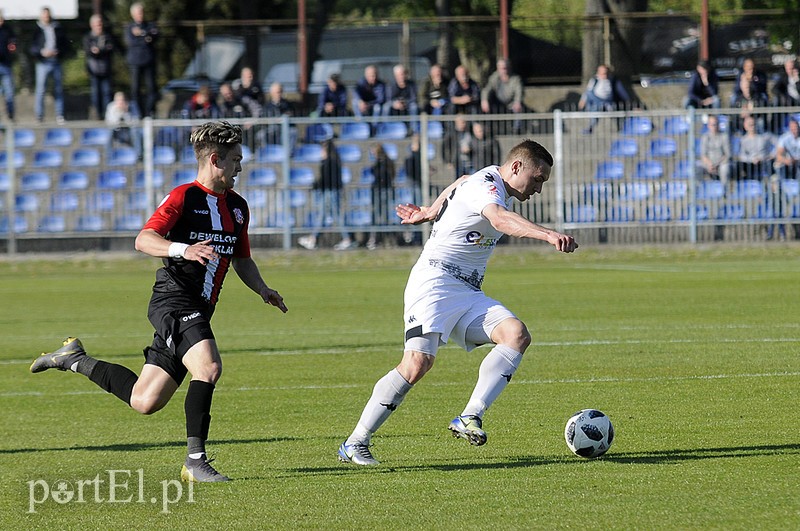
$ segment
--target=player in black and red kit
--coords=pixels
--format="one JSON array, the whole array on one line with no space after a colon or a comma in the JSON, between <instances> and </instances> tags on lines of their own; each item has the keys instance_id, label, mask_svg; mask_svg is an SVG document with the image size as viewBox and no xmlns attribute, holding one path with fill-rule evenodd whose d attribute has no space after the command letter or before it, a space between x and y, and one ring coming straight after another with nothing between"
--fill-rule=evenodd
<instances>
[{"instance_id":1,"label":"player in black and red kit","mask_svg":"<svg viewBox=\"0 0 800 531\"><path fill-rule=\"evenodd\" d=\"M208 437L212 397L215 385L221 375L222 363L210 322L227 271L231 265L244 283L268 303L286 312L287 308L278 292L267 286L250 254L248 235L249 210L246 201L233 190L235 178L241 170L241 129L226 122L208 122L194 131L191 138L198 164L198 175L194 182L176 187L162 202L136 238L135 249L164 260L164 267L158 270L147 315L155 329L153 344L144 349L145 363L139 376L123 366L109 363L88 356L78 338L68 338L59 350L41 355L30 367L34 373L53 368L81 373L143 414L152 414L165 406L189 372L191 377L185 401L188 454L180 476L185 481L213 482L229 480L210 465L205 450L205 442Z\"/></svg>"}]
</instances>

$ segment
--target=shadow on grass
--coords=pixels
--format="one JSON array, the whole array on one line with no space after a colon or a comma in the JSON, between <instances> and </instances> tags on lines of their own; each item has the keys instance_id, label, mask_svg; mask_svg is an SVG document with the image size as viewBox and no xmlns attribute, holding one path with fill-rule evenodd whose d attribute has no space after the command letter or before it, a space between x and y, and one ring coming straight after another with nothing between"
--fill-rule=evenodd
<instances>
[{"instance_id":1,"label":"shadow on grass","mask_svg":"<svg viewBox=\"0 0 800 531\"><path fill-rule=\"evenodd\" d=\"M290 475L340 475L358 472L380 473L418 471L442 471L485 470L522 468L563 463L568 464L583 464L589 461L567 455L558 457L548 456L527 456L513 457L503 461L487 462L476 462L472 459L457 463L443 463L424 465L414 465L363 467L342 464L338 466L320 467L309 467L289 469ZM686 461L709 459L734 458L800 453L800 444L784 444L782 445L756 445L752 446L684 449L645 452L611 453L597 460L625 464L636 464L645 465L678 463Z\"/></svg>"},{"instance_id":2,"label":"shadow on grass","mask_svg":"<svg viewBox=\"0 0 800 531\"><path fill-rule=\"evenodd\" d=\"M40 452L86 450L87 451L118 451L122 452L143 451L162 448L181 447L186 447L186 440L172 441L145 443L129 443L119 444L72 446L68 447L40 447L30 448L0 449L0 455L9 454L18 454ZM271 437L269 438L233 439L209 439L209 445L239 444L268 443L272 443L294 441L300 440L300 438L292 437Z\"/></svg>"}]
</instances>

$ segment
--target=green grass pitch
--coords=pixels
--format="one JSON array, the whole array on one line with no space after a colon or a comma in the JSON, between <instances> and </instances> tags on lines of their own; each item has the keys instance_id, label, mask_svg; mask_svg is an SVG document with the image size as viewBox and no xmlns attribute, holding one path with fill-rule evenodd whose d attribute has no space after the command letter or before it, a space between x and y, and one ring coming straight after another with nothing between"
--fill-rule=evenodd
<instances>
[{"instance_id":1,"label":"green grass pitch","mask_svg":"<svg viewBox=\"0 0 800 531\"><path fill-rule=\"evenodd\" d=\"M260 253L255 256L268 283L282 293L290 310L286 315L265 305L230 273L213 321L225 368L214 398L209 451L220 471L236 479L231 483L176 487L185 449L184 384L167 408L149 417L138 415L79 375L51 371L34 376L27 371L35 354L55 348L66 335L79 335L90 354L141 370L141 351L153 334L145 312L158 261L147 257L90 255L0 262L0 514L1 529L431 529L493 527L499 529L603 528L620 529L800 529L800 279L800 246L761 246L580 249L571 256L543 248L498 248L489 268L484 290L516 312L532 331L533 343L512 382L483 419L489 442L478 449L450 436L445 427L470 396L486 346L469 354L449 345L441 350L435 366L372 440L380 466L366 469L337 462L336 449L353 427L376 381L401 359L402 291L417 251L326 253ZM572 413L587 406L603 410L615 424L616 440L606 457L590 461L570 455L563 439L564 423Z\"/></svg>"}]
</instances>

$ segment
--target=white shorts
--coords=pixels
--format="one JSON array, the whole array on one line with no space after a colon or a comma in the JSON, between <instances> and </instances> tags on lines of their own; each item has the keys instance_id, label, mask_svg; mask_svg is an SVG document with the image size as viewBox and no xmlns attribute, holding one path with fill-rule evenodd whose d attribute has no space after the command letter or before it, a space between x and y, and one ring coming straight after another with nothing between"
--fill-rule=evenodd
<instances>
[{"instance_id":1,"label":"white shorts","mask_svg":"<svg viewBox=\"0 0 800 531\"><path fill-rule=\"evenodd\" d=\"M470 351L480 345L491 342L491 333L498 324L508 318L517 318L514 314L497 301L457 279L446 274L435 278L421 279L412 275L406 288L404 315L406 343L412 338L431 333L440 334L439 344L444 345L451 338L465 350Z\"/></svg>"}]
</instances>

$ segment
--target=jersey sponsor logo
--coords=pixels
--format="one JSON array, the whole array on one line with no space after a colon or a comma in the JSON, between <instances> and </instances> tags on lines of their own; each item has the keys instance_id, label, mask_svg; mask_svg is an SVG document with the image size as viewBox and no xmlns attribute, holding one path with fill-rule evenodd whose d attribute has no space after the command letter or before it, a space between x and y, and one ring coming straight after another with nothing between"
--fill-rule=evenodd
<instances>
[{"instance_id":1,"label":"jersey sponsor logo","mask_svg":"<svg viewBox=\"0 0 800 531\"><path fill-rule=\"evenodd\" d=\"M231 235L226 235L215 233L211 233L191 231L189 237L192 240L202 241L209 240L216 243L222 243L235 244L237 240L237 236Z\"/></svg>"},{"instance_id":2,"label":"jersey sponsor logo","mask_svg":"<svg viewBox=\"0 0 800 531\"><path fill-rule=\"evenodd\" d=\"M241 224L244 223L244 216L242 212L239 208L234 208L233 210L234 216L237 222L237 223Z\"/></svg>"},{"instance_id":3,"label":"jersey sponsor logo","mask_svg":"<svg viewBox=\"0 0 800 531\"><path fill-rule=\"evenodd\" d=\"M490 238L486 237L478 231L470 231L465 235L464 239L464 243L481 247L488 248L496 246L498 238Z\"/></svg>"},{"instance_id":4,"label":"jersey sponsor logo","mask_svg":"<svg viewBox=\"0 0 800 531\"><path fill-rule=\"evenodd\" d=\"M189 315L185 316L184 315L181 319L182 322L187 322L191 320L195 319L201 315L200 312L195 312Z\"/></svg>"},{"instance_id":5,"label":"jersey sponsor logo","mask_svg":"<svg viewBox=\"0 0 800 531\"><path fill-rule=\"evenodd\" d=\"M209 210L194 210L195 215L196 214L207 215L210 213Z\"/></svg>"}]
</instances>

